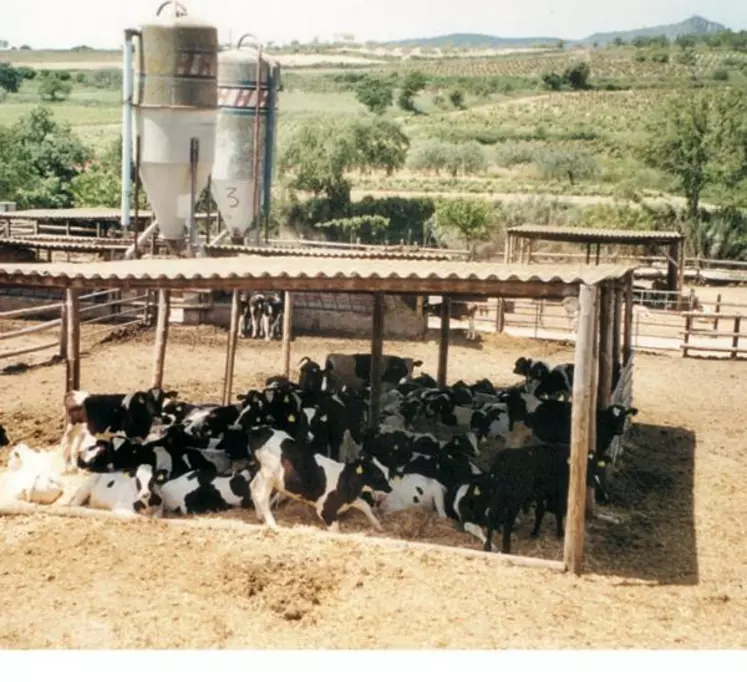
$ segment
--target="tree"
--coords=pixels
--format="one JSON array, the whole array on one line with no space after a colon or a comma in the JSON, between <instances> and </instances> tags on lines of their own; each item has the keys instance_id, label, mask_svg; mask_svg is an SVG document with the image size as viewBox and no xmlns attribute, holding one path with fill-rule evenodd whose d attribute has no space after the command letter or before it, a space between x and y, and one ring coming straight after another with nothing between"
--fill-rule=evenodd
<instances>
[{"instance_id":1,"label":"tree","mask_svg":"<svg viewBox=\"0 0 747 682\"><path fill-rule=\"evenodd\" d=\"M409 147L409 140L396 123L378 118L371 120L356 120L341 124L339 119L325 119L312 121L301 126L290 139L280 160L279 168L282 174L293 173L292 187L298 190L312 192L315 196L325 195L337 209L348 205L351 185L345 175L356 168L362 171L381 170L391 173L404 165Z\"/></svg>"},{"instance_id":2,"label":"tree","mask_svg":"<svg viewBox=\"0 0 747 682\"><path fill-rule=\"evenodd\" d=\"M411 71L405 75L402 82L400 94L398 98L398 105L402 110L410 112L417 112L413 98L427 86L427 79L425 75L418 71Z\"/></svg>"},{"instance_id":3,"label":"tree","mask_svg":"<svg viewBox=\"0 0 747 682\"><path fill-rule=\"evenodd\" d=\"M454 228L466 242L469 249L475 243L486 238L494 219L494 213L492 205L487 201L464 198L457 198L438 201L436 215L437 222L440 228Z\"/></svg>"},{"instance_id":4,"label":"tree","mask_svg":"<svg viewBox=\"0 0 747 682\"><path fill-rule=\"evenodd\" d=\"M563 86L564 82L564 78L558 74L553 72L550 72L543 74L542 79L545 88L550 90L557 91L561 90Z\"/></svg>"},{"instance_id":5,"label":"tree","mask_svg":"<svg viewBox=\"0 0 747 682\"><path fill-rule=\"evenodd\" d=\"M400 126L394 122L378 118L371 121L356 121L351 124L351 129L353 137L353 147L356 159L356 164L362 172L377 170L383 170L389 175L404 166L410 146L410 142Z\"/></svg>"},{"instance_id":6,"label":"tree","mask_svg":"<svg viewBox=\"0 0 747 682\"><path fill-rule=\"evenodd\" d=\"M564 79L573 89L578 90L588 89L589 85L588 81L590 76L590 68L588 63L584 62L579 62L569 67L564 74Z\"/></svg>"},{"instance_id":7,"label":"tree","mask_svg":"<svg viewBox=\"0 0 747 682\"><path fill-rule=\"evenodd\" d=\"M24 79L23 72L6 62L2 62L0 65L0 87L10 93L17 93Z\"/></svg>"},{"instance_id":8,"label":"tree","mask_svg":"<svg viewBox=\"0 0 747 682\"><path fill-rule=\"evenodd\" d=\"M368 75L359 81L355 89L356 96L359 102L365 106L373 113L379 115L383 114L390 105L394 102L393 87L384 80L371 75Z\"/></svg>"},{"instance_id":9,"label":"tree","mask_svg":"<svg viewBox=\"0 0 747 682\"><path fill-rule=\"evenodd\" d=\"M40 75L38 81L38 90L39 94L43 100L56 101L61 101L67 98L72 90L72 84L67 80L63 78L61 74L47 72Z\"/></svg>"},{"instance_id":10,"label":"tree","mask_svg":"<svg viewBox=\"0 0 747 682\"><path fill-rule=\"evenodd\" d=\"M47 107L37 107L16 122L11 129L13 143L10 153L28 165L29 181L16 188L15 198L20 205L44 208L66 208L72 206L73 200L71 182L92 159L92 153L72 131L69 125L56 123L51 112Z\"/></svg>"},{"instance_id":11,"label":"tree","mask_svg":"<svg viewBox=\"0 0 747 682\"><path fill-rule=\"evenodd\" d=\"M649 124L649 137L641 151L644 160L650 165L665 171L677 179L680 188L686 197L689 217L697 221L700 198L707 185L714 184L729 188L736 188L747 179L747 126L743 115L747 100L744 92L735 89L717 93L690 92L673 98L666 103L658 117Z\"/></svg>"}]
</instances>

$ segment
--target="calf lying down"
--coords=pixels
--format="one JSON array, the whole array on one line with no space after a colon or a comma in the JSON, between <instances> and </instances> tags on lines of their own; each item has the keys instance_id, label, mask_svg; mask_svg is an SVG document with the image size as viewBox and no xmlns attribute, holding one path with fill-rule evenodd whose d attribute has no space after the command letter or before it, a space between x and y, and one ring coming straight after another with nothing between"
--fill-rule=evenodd
<instances>
[{"instance_id":1,"label":"calf lying down","mask_svg":"<svg viewBox=\"0 0 747 682\"><path fill-rule=\"evenodd\" d=\"M381 503L377 508L385 514L412 508L419 508L429 511L435 510L440 518L445 518L444 497L446 488L435 479L418 474L406 474L402 476L393 476L391 480L392 491Z\"/></svg>"},{"instance_id":2,"label":"calf lying down","mask_svg":"<svg viewBox=\"0 0 747 682\"><path fill-rule=\"evenodd\" d=\"M168 474L164 471L154 472L152 465L142 464L136 470L91 474L70 499L67 506L81 506L87 503L90 508L112 511L116 513L129 516L138 514L160 518L163 514L163 502L160 492L160 485L166 481Z\"/></svg>"},{"instance_id":3,"label":"calf lying down","mask_svg":"<svg viewBox=\"0 0 747 682\"><path fill-rule=\"evenodd\" d=\"M47 505L55 503L64 493L64 488L59 473L62 463L61 457L55 451L49 452L35 450L24 443L18 443L10 453L7 472L3 475L3 498Z\"/></svg>"}]
</instances>

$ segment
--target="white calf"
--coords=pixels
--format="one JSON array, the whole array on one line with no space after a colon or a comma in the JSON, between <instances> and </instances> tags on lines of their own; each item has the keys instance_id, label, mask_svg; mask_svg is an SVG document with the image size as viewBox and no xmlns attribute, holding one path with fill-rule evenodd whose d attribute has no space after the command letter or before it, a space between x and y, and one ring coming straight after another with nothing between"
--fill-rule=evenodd
<instances>
[{"instance_id":1,"label":"white calf","mask_svg":"<svg viewBox=\"0 0 747 682\"><path fill-rule=\"evenodd\" d=\"M163 503L160 493L160 485L167 480L168 475L164 470L155 475L152 465L142 464L133 472L120 471L109 473L92 474L79 488L68 503L68 506L83 506L87 501L90 508L109 510L119 514L128 515L140 514L146 516L161 517L163 513Z\"/></svg>"},{"instance_id":2,"label":"white calf","mask_svg":"<svg viewBox=\"0 0 747 682\"><path fill-rule=\"evenodd\" d=\"M428 511L435 509L439 517L446 518L444 503L445 487L435 479L418 474L406 474L401 477L395 476L389 481L393 491L383 500L379 506L380 511L386 514L415 507L423 508Z\"/></svg>"},{"instance_id":3,"label":"white calf","mask_svg":"<svg viewBox=\"0 0 747 682\"><path fill-rule=\"evenodd\" d=\"M53 504L63 495L64 488L58 473L62 467L62 461L56 450L47 452L34 450L24 443L20 443L13 448L9 457L8 470L4 478L5 494L12 499L40 504Z\"/></svg>"}]
</instances>

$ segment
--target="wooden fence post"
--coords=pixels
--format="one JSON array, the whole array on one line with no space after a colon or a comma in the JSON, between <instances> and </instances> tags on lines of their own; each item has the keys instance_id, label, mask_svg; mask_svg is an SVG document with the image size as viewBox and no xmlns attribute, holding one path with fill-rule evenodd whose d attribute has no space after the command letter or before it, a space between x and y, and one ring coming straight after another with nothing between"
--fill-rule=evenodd
<instances>
[{"instance_id":1,"label":"wooden fence post","mask_svg":"<svg viewBox=\"0 0 747 682\"><path fill-rule=\"evenodd\" d=\"M240 289L234 289L232 293L232 300L227 348L224 375L224 381L222 401L224 405L230 405L235 362L235 357L239 327L239 321L241 309L240 302Z\"/></svg>"},{"instance_id":2,"label":"wooden fence post","mask_svg":"<svg viewBox=\"0 0 747 682\"><path fill-rule=\"evenodd\" d=\"M737 359L738 355L739 337L740 333L741 321L741 315L736 315L734 319L734 324L733 331L734 335L732 345L731 359Z\"/></svg>"},{"instance_id":3,"label":"wooden fence post","mask_svg":"<svg viewBox=\"0 0 747 682\"><path fill-rule=\"evenodd\" d=\"M721 310L722 295L718 293L715 309L715 313L720 314ZM719 318L715 317L713 320L713 330L716 331L718 330Z\"/></svg>"},{"instance_id":4,"label":"wooden fence post","mask_svg":"<svg viewBox=\"0 0 747 682\"><path fill-rule=\"evenodd\" d=\"M66 343L66 390L80 390L80 308L78 294L74 289L68 288L66 291L66 334L67 338Z\"/></svg>"},{"instance_id":5,"label":"wooden fence post","mask_svg":"<svg viewBox=\"0 0 747 682\"><path fill-rule=\"evenodd\" d=\"M689 314L685 316L685 328L683 340L682 351L682 357L685 358L688 356L688 347L690 339L692 328L692 316Z\"/></svg>"},{"instance_id":6,"label":"wooden fence post","mask_svg":"<svg viewBox=\"0 0 747 682\"><path fill-rule=\"evenodd\" d=\"M443 294L442 299L439 352L437 380L439 388L445 388L447 379L448 353L449 349L450 323L451 297Z\"/></svg>"},{"instance_id":7,"label":"wooden fence post","mask_svg":"<svg viewBox=\"0 0 747 682\"><path fill-rule=\"evenodd\" d=\"M378 428L381 394L381 375L383 348L385 308L383 294L377 293L373 295L373 310L371 352L370 373L370 384L371 388L370 397L369 428Z\"/></svg>"},{"instance_id":8,"label":"wooden fence post","mask_svg":"<svg viewBox=\"0 0 747 682\"><path fill-rule=\"evenodd\" d=\"M291 352L292 330L293 304L292 298L293 294L289 291L286 291L285 294L283 320L283 338L282 342L283 352L283 374L286 378L290 378L290 362Z\"/></svg>"},{"instance_id":9,"label":"wooden fence post","mask_svg":"<svg viewBox=\"0 0 747 682\"><path fill-rule=\"evenodd\" d=\"M59 351L59 357L62 359L66 359L67 355L67 307L64 301L60 308L60 317L61 323L60 328Z\"/></svg>"},{"instance_id":10,"label":"wooden fence post","mask_svg":"<svg viewBox=\"0 0 747 682\"><path fill-rule=\"evenodd\" d=\"M496 331L500 333L504 332L505 322L505 299L501 297L497 299L496 312Z\"/></svg>"},{"instance_id":11,"label":"wooden fence post","mask_svg":"<svg viewBox=\"0 0 747 682\"><path fill-rule=\"evenodd\" d=\"M154 362L151 386L153 388L161 388L163 383L165 355L167 342L169 322L170 306L170 290L166 289L159 289L159 297L156 334L156 340L154 352Z\"/></svg>"}]
</instances>

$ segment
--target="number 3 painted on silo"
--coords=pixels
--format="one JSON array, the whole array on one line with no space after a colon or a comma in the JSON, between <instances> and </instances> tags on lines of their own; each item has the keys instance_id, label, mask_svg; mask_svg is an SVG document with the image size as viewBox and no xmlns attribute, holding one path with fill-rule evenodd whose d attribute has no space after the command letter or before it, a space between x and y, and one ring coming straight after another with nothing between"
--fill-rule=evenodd
<instances>
[{"instance_id":1,"label":"number 3 painted on silo","mask_svg":"<svg viewBox=\"0 0 747 682\"><path fill-rule=\"evenodd\" d=\"M234 208L238 206L240 202L238 198L234 195L237 190L237 187L229 187L226 196L228 200L233 200L233 203L229 203L229 207Z\"/></svg>"}]
</instances>

